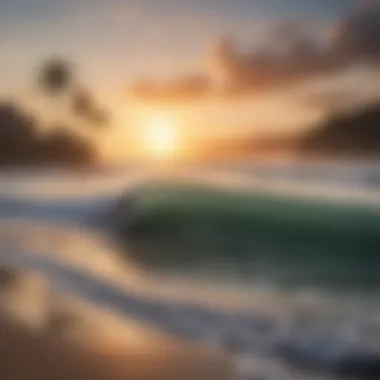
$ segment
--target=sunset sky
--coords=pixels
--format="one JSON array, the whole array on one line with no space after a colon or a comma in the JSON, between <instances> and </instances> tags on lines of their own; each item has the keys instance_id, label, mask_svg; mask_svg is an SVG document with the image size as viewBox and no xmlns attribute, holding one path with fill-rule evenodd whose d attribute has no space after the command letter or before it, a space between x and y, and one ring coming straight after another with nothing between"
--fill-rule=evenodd
<instances>
[{"instance_id":1,"label":"sunset sky","mask_svg":"<svg viewBox=\"0 0 380 380\"><path fill-rule=\"evenodd\" d=\"M32 70L42 60L53 55L66 57L76 64L83 79L115 112L114 127L119 145L121 134L129 138L138 124L146 117L166 118L177 124L183 134L196 138L240 136L258 134L299 132L333 110L362 103L377 98L380 92L378 69L380 65L380 17L374 1L333 0L118 0L4 0L0 2L0 53L1 96L19 96L28 99L33 98Z\"/></svg>"}]
</instances>

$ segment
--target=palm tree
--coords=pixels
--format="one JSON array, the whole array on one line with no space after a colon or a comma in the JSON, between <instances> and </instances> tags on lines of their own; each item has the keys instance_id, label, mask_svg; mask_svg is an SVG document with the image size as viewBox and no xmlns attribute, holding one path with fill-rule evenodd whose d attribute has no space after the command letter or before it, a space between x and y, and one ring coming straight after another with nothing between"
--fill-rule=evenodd
<instances>
[{"instance_id":1,"label":"palm tree","mask_svg":"<svg viewBox=\"0 0 380 380\"><path fill-rule=\"evenodd\" d=\"M73 96L72 103L72 113L76 116L95 126L102 126L107 123L109 118L107 113L105 109L98 105L96 101L90 92L83 89L79 89Z\"/></svg>"},{"instance_id":2,"label":"palm tree","mask_svg":"<svg viewBox=\"0 0 380 380\"><path fill-rule=\"evenodd\" d=\"M74 116L92 126L100 127L105 125L109 120L109 116L105 109L98 105L94 97L91 92L83 88L78 82L71 63L63 58L55 57L44 62L40 67L37 78L40 91L47 95L53 101L52 104L56 110L56 114L62 116L62 121L69 117ZM67 108L67 100L69 103L69 108Z\"/></svg>"},{"instance_id":3,"label":"palm tree","mask_svg":"<svg viewBox=\"0 0 380 380\"><path fill-rule=\"evenodd\" d=\"M50 95L60 95L66 92L70 88L74 81L74 76L71 64L65 60L61 58L52 58L41 65L40 71L38 76L38 80L39 86L43 91Z\"/></svg>"}]
</instances>

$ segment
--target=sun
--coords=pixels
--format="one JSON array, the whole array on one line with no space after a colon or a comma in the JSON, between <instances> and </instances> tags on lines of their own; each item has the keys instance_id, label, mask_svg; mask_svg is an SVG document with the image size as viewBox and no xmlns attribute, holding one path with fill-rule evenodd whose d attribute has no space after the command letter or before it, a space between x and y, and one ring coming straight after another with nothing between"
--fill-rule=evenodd
<instances>
[{"instance_id":1,"label":"sun","mask_svg":"<svg viewBox=\"0 0 380 380\"><path fill-rule=\"evenodd\" d=\"M144 142L146 152L149 156L153 156L157 158L167 158L173 156L178 151L180 147L178 127L174 121L168 118L162 117L155 117L146 122Z\"/></svg>"}]
</instances>

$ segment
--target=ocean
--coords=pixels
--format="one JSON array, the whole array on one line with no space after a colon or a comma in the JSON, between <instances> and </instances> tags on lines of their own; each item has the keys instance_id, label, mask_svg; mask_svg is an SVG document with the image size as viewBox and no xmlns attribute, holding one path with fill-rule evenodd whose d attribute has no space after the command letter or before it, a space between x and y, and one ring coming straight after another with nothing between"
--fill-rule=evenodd
<instances>
[{"instance_id":1,"label":"ocean","mask_svg":"<svg viewBox=\"0 0 380 380\"><path fill-rule=\"evenodd\" d=\"M3 264L44 273L58 294L67 294L114 313L122 321L133 321L176 340L228 356L236 371L235 379L321 379L380 378L380 255L380 191L379 162L293 163L254 163L245 161L224 164L129 167L80 172L60 171L5 171L0 174L0 258Z\"/></svg>"}]
</instances>

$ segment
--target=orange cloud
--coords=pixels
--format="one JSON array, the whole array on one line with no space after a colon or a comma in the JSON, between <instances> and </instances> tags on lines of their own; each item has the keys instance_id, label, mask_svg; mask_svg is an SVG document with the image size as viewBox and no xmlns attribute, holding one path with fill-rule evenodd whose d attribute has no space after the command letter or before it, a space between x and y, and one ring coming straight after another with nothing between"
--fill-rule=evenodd
<instances>
[{"instance_id":1,"label":"orange cloud","mask_svg":"<svg viewBox=\"0 0 380 380\"><path fill-rule=\"evenodd\" d=\"M196 98L200 98L208 94L212 91L212 82L206 75L198 74L186 76L167 82L161 83L152 81L148 79L142 79L138 81L132 86L131 94L139 98L151 99L167 101L178 100L178 99L185 100Z\"/></svg>"}]
</instances>

